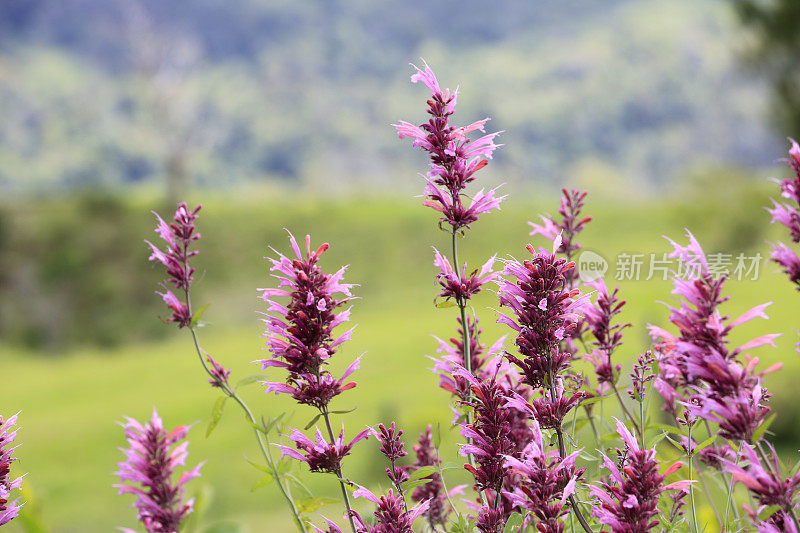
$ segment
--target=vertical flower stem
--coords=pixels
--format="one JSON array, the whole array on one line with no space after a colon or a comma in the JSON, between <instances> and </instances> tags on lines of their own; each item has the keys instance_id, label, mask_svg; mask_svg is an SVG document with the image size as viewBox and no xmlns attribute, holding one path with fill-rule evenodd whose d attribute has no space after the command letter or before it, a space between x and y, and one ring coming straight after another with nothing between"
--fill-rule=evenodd
<instances>
[{"instance_id":1,"label":"vertical flower stem","mask_svg":"<svg viewBox=\"0 0 800 533\"><path fill-rule=\"evenodd\" d=\"M340 463L337 467L336 473L338 478L342 494L343 501L346 508L349 522L353 533L356 533L356 529L352 514L353 513L342 472L341 465ZM324 418L331 445L335 444L335 439L330 421L329 413L327 407L328 406L323 406L320 410Z\"/></svg>"},{"instance_id":2,"label":"vertical flower stem","mask_svg":"<svg viewBox=\"0 0 800 533\"><path fill-rule=\"evenodd\" d=\"M688 447L687 451L689 474L688 473L689 481L693 481L693 456L692 433L692 429L694 424L693 422L688 425ZM699 533L695 502L693 490L693 484L690 483L689 487L690 503L692 510L693 524L695 533Z\"/></svg>"},{"instance_id":3,"label":"vertical flower stem","mask_svg":"<svg viewBox=\"0 0 800 533\"><path fill-rule=\"evenodd\" d=\"M573 511L580 524L587 533L593 533L591 527L586 520L578 506L574 495L570 495L568 498ZM557 436L559 454L562 461L566 456L566 449L563 436L563 430L560 421L556 425L555 429ZM548 360L548 382L551 401L556 402L556 393L552 365Z\"/></svg>"},{"instance_id":4,"label":"vertical flower stem","mask_svg":"<svg viewBox=\"0 0 800 533\"><path fill-rule=\"evenodd\" d=\"M462 336L464 367L468 373L472 374L471 355L471 342L466 313L466 303L461 298L457 298L457 303L460 312ZM453 228L452 235L452 251L453 267L457 273L459 270L457 240L457 232ZM465 424L471 424L472 418L468 407L465 413ZM470 465L474 466L474 459L472 454L468 454L467 458ZM468 401L472 398L471 388L467 392L468 396ZM470 438L467 438L468 443L472 442Z\"/></svg>"},{"instance_id":5,"label":"vertical flower stem","mask_svg":"<svg viewBox=\"0 0 800 533\"><path fill-rule=\"evenodd\" d=\"M707 485L700 466L701 465L697 464L697 474L698 480L711 507L714 513L716 519L720 527L720 531L724 529L724 523L722 518Z\"/></svg>"},{"instance_id":6,"label":"vertical flower stem","mask_svg":"<svg viewBox=\"0 0 800 533\"><path fill-rule=\"evenodd\" d=\"M629 419L635 430L640 436L643 440L643 432L637 423L634 417L627 408L620 394L616 385L616 382L612 380L611 386L625 416Z\"/></svg>"},{"instance_id":7,"label":"vertical flower stem","mask_svg":"<svg viewBox=\"0 0 800 533\"><path fill-rule=\"evenodd\" d=\"M260 450L265 460L266 464L291 512L295 523L300 532L304 533L305 529L296 506L286 487L284 486L274 461L268 449L269 440L266 434L262 437L262 433L259 429L252 412L242 398L225 383L220 383L220 387L224 393L235 401L243 410L248 421L251 425L255 434ZM204 369L212 379L216 379L203 357L203 351L199 344L197 334L194 326L189 326L195 350ZM192 316L191 303L188 289L185 289L185 295L189 316ZM263 439L267 439L266 444Z\"/></svg>"}]
</instances>

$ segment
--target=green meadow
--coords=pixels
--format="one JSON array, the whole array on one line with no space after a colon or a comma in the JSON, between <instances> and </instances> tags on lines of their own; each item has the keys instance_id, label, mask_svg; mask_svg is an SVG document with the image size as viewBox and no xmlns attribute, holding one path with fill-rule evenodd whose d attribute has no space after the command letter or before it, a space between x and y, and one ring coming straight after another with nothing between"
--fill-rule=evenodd
<instances>
[{"instance_id":1,"label":"green meadow","mask_svg":"<svg viewBox=\"0 0 800 533\"><path fill-rule=\"evenodd\" d=\"M10 532L22 531L23 521L57 533L107 531L117 526L135 527L131 496L116 496L114 472L125 440L118 422L128 415L143 420L156 407L168 427L191 423L189 465L206 460L202 477L189 484L188 492L198 496L198 511L191 525L195 531L290 531L292 525L272 484L251 491L262 475L247 462L260 458L252 436L234 405L228 405L219 426L206 438L206 427L218 393L210 387L190 343L189 333L157 321L167 314L154 293L160 272L146 264L147 250L141 239L152 238L151 201L137 196L121 201L140 235L124 245L130 256L117 271L125 279L136 280L135 291L153 299L113 331L126 336L124 344L71 342L39 349L8 341L0 346L3 382L1 397L5 411L22 411L18 471L27 472L25 520L10 524ZM437 215L413 198L281 196L274 199L257 192L245 198L194 195L205 206L198 223L202 234L194 303L212 303L203 316L206 326L200 331L203 347L233 371L232 381L260 372L252 362L263 357L257 288L274 284L263 256L272 255L267 244L286 254L288 247L284 227L301 237L310 232L314 243L331 242L321 264L329 271L349 263L346 281L360 284L353 309L354 337L334 356L333 367L340 372L354 357L367 352L355 377L359 386L337 398L334 409L357 409L334 422L344 421L351 437L367 425L394 420L406 431L406 448L410 451L417 434L428 424L441 427L443 460L459 462L453 443L461 439L450 427L449 399L429 369L437 344L431 335L447 338L454 334L456 310L433 305L437 289L430 245L446 251L450 237L437 229ZM768 241L784 237L780 229L768 226L769 216L761 209L772 190L767 186L717 181L665 199L626 198L624 194L589 196L586 212L595 218L580 239L586 249L597 252L610 262L606 283L619 286L628 303L622 319L634 324L627 332L621 362L627 364L648 345L647 323L666 326L667 309L658 301L672 302L668 280L615 280L615 258L620 254L646 254L642 274L646 278L649 254L661 255L670 249L662 234L684 243L683 227L691 228L707 252L768 256ZM800 367L795 351L798 295L777 268L762 261L758 280L729 281L726 312L734 316L762 302L773 301L768 322L754 321L737 329L733 340L742 342L766 332L783 332L775 348L758 349L764 366L781 360L783 370L766 378L779 416L773 426L779 443L796 440L794 387ZM529 238L527 220L538 220L537 212L555 212L559 201L555 192L514 191L500 212L483 217L460 243L462 257L477 268L491 255L525 257L525 243L548 245L539 237ZM268 416L291 412L289 425L304 426L315 414L274 395L265 396L258 382L241 390L255 412ZM345 463L345 475L361 483L378 489L382 463L373 441L362 443ZM474 303L488 344L509 331L496 321L496 294L485 290ZM50 205L9 207L11 219L22 225L28 207L39 217L77 222L82 219L70 205ZM302 472L301 479L333 498L338 490L327 477ZM342 508L335 503L317 512L339 520ZM466 478L457 472L448 478L448 485L463 482ZM87 220L81 230L90 233L102 230ZM269 371L263 379L281 380L280 372ZM587 428L576 437L591 446ZM126 301L115 301L110 313Z\"/></svg>"}]
</instances>

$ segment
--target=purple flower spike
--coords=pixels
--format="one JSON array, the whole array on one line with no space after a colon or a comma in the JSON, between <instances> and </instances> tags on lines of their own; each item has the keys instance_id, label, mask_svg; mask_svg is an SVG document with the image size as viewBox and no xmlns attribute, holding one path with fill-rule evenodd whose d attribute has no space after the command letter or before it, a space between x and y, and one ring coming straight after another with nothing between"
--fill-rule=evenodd
<instances>
[{"instance_id":1,"label":"purple flower spike","mask_svg":"<svg viewBox=\"0 0 800 533\"><path fill-rule=\"evenodd\" d=\"M443 214L439 222L449 224L454 233L479 219L480 215L498 207L504 197L496 197L494 189L488 192L482 189L474 195L469 206L465 206L462 197L465 187L475 179L475 173L486 165L497 147L494 140L498 133L491 133L474 140L468 139L467 134L477 130L483 132L488 118L460 128L452 126L449 120L455 109L458 93L442 90L432 70L423 62L424 70L414 66L417 72L410 78L412 82L423 82L433 94L427 102L431 117L427 123L418 126L402 121L394 125L400 139L411 138L413 146L421 148L430 154L431 168L427 174L427 184L424 195L428 198L423 204Z\"/></svg>"},{"instance_id":2,"label":"purple flower spike","mask_svg":"<svg viewBox=\"0 0 800 533\"><path fill-rule=\"evenodd\" d=\"M10 475L10 470L12 463L18 460L12 456L16 446L12 446L18 430L16 426L18 413L6 419L0 416L0 526L6 524L18 516L22 506L17 499L11 500L11 491L16 491L20 489L22 481L22 476L12 479Z\"/></svg>"},{"instance_id":3,"label":"purple flower spike","mask_svg":"<svg viewBox=\"0 0 800 533\"><path fill-rule=\"evenodd\" d=\"M188 292L192 281L195 269L189 265L189 259L198 253L197 249L190 252L189 247L195 241L200 239L201 235L195 232L195 221L201 208L199 204L195 209L190 211L186 203L180 203L176 211L172 223L167 224L157 213L153 212L159 222L155 231L167 245L163 251L149 241L145 241L151 248L150 261L158 261L165 267L169 282L177 289ZM176 322L180 328L187 326L192 322L187 304L180 301L169 289L159 295L173 312L172 317L167 321Z\"/></svg>"},{"instance_id":4,"label":"purple flower spike","mask_svg":"<svg viewBox=\"0 0 800 533\"><path fill-rule=\"evenodd\" d=\"M295 442L296 450L287 446L275 445L280 448L283 456L288 456L308 464L311 472L325 472L338 474L340 470L341 460L350 453L353 446L361 440L368 437L370 430L367 429L361 432L349 443L344 442L345 429L343 424L341 431L337 439L332 443L327 442L317 427L313 441L296 429L286 437Z\"/></svg>"},{"instance_id":5,"label":"purple flower spike","mask_svg":"<svg viewBox=\"0 0 800 533\"><path fill-rule=\"evenodd\" d=\"M465 263L459 272L454 271L446 257L442 255L434 248L435 256L434 265L440 269L437 279L443 290L439 296L448 299L452 298L463 304L475 294L479 293L483 285L495 280L500 276L500 272L493 272L492 268L496 260L496 256L491 257L482 267L480 271L476 270L467 275L466 271L467 267Z\"/></svg>"},{"instance_id":6,"label":"purple flower spike","mask_svg":"<svg viewBox=\"0 0 800 533\"><path fill-rule=\"evenodd\" d=\"M686 279L675 274L673 294L682 298L678 307L669 307L669 319L678 329L677 336L655 326L650 326L651 337L662 340L657 346L659 353L659 377L653 386L667 399L667 409L674 412L678 404L685 405L692 415L719 424L722 437L737 441L750 442L752 435L770 412L765 403L767 396L761 385L762 376L778 367L772 367L762 372L754 371L759 359L746 356L740 361L742 354L756 347L774 343L775 335L763 335L735 348L730 347L728 337L733 328L757 317L766 318L765 310L769 303L756 306L734 320L719 311L719 306L729 299L722 291L727 276L716 276L710 271L704 252L694 237L687 232L689 243L685 247L671 241L674 248L672 256L681 259L687 267Z\"/></svg>"},{"instance_id":7,"label":"purple flower spike","mask_svg":"<svg viewBox=\"0 0 800 533\"><path fill-rule=\"evenodd\" d=\"M772 216L771 223L778 222L787 228L792 242L800 244L800 147L795 141L790 139L791 147L789 153L789 158L785 160L796 175L792 178L780 181L775 180L781 187L781 196L789 202L784 203L773 200L773 206L766 209ZM782 243L773 244L771 259L782 267L789 278L800 290L800 259L795 252Z\"/></svg>"},{"instance_id":8,"label":"purple flower spike","mask_svg":"<svg viewBox=\"0 0 800 533\"><path fill-rule=\"evenodd\" d=\"M622 333L624 329L630 327L631 323L613 323L614 317L621 312L626 302L617 298L618 286L610 295L603 279L599 279L586 285L594 289L597 295L596 302L585 305L583 309L585 316L585 322L595 339L591 344L595 346L594 350L585 358L594 364L598 385L598 392L603 395L616 381L621 365L613 365L611 361L613 353L622 343Z\"/></svg>"},{"instance_id":9,"label":"purple flower spike","mask_svg":"<svg viewBox=\"0 0 800 533\"><path fill-rule=\"evenodd\" d=\"M264 321L267 326L265 334L266 346L274 357L259 361L264 369L271 367L285 368L288 372L286 383L267 383L267 392L290 393L296 401L322 409L336 396L345 390L355 387L357 383L343 381L359 367L360 358L356 359L337 381L325 367L339 345L351 338L352 329L334 338L333 330L339 325L349 320L350 310L337 310L352 299L351 289L354 285L342 283L345 267L333 274L326 274L318 265L319 258L330 246L326 243L311 252L310 236L306 236L306 249L304 255L293 236L289 233L290 241L295 257L291 259L278 253L278 259L270 259L279 282L279 288L260 289L263 293L262 297L269 306ZM287 303L279 303L277 298L289 298Z\"/></svg>"},{"instance_id":10,"label":"purple flower spike","mask_svg":"<svg viewBox=\"0 0 800 533\"><path fill-rule=\"evenodd\" d=\"M612 533L642 533L650 531L659 524L657 507L659 495L666 490L684 491L692 481L679 481L664 486L665 478L681 467L682 463L678 462L669 467L664 473L660 475L655 449L641 450L633 435L622 423L618 421L617 430L625 445L625 449L618 452L621 462L615 463L603 454L603 467L609 470L609 476L601 482L599 486L590 486L591 493L597 499L599 504L592 507L592 513L601 523L610 527Z\"/></svg>"},{"instance_id":11,"label":"purple flower spike","mask_svg":"<svg viewBox=\"0 0 800 533\"><path fill-rule=\"evenodd\" d=\"M396 464L397 460L409 454L404 449L404 443L401 438L404 431L395 429L395 424L393 421L388 428L384 424L379 424L378 430L371 430L371 434L381 443L380 452L391 462L391 466L385 469L388 478L397 488L402 483L409 479L408 469Z\"/></svg>"},{"instance_id":12,"label":"purple flower spike","mask_svg":"<svg viewBox=\"0 0 800 533\"><path fill-rule=\"evenodd\" d=\"M367 526L357 513L351 512L356 524L357 533L413 533L412 525L415 520L426 512L428 507L428 501L420 503L406 512L403 498L396 494L390 489L386 494L379 497L364 487L360 487L352 493L355 498L362 497L374 503L377 507L374 513L375 525Z\"/></svg>"},{"instance_id":13,"label":"purple flower spike","mask_svg":"<svg viewBox=\"0 0 800 533\"><path fill-rule=\"evenodd\" d=\"M742 447L742 454L745 461L735 462L728 459L722 460L724 470L732 475L732 479L743 484L750 492L758 504L758 508L754 510L753 516L757 516L765 509L771 506L777 506L783 511L775 513L764 523L757 524L760 531L781 531L795 531L793 520L786 514L792 512L796 504L796 499L800 482L800 472L796 472L788 477L782 477L780 473L780 462L774 449L768 444L771 456L768 460L770 464L762 464L757 453L753 447L747 444Z\"/></svg>"},{"instance_id":14,"label":"purple flower spike","mask_svg":"<svg viewBox=\"0 0 800 533\"><path fill-rule=\"evenodd\" d=\"M518 332L516 342L521 358L507 353L509 361L519 367L523 382L535 388L540 387L547 382L549 371L555 376L568 367L571 356L554 348L577 326L580 319L578 312L584 304L584 297L574 299L580 292L576 289L569 290L567 274L574 268L574 264L543 250L538 252L529 244L526 249L533 255L532 259L521 263L515 260L508 261L503 271L504 278L499 282L500 306L511 309L515 319L501 313L498 322L506 324ZM560 238L554 244L554 250L560 246Z\"/></svg>"},{"instance_id":15,"label":"purple flower spike","mask_svg":"<svg viewBox=\"0 0 800 533\"><path fill-rule=\"evenodd\" d=\"M558 212L562 219L558 220L548 215L541 215L542 224L527 222L532 227L531 236L538 234L552 241L561 233L563 239L557 252L565 254L570 259L581 246L574 240L577 236L592 219L591 216L581 218L581 212L585 204L587 192L575 189L567 190L565 187L562 191L561 205Z\"/></svg>"},{"instance_id":16,"label":"purple flower spike","mask_svg":"<svg viewBox=\"0 0 800 533\"><path fill-rule=\"evenodd\" d=\"M521 479L516 492L507 495L517 507L530 511L536 518L538 531L542 533L560 533L564 531L563 517L570 511L565 501L574 493L578 479L583 475L584 469L575 467L575 460L579 451L569 455L562 460L556 450L548 451L543 441L543 436L538 423L532 421L532 438L519 458L506 456L506 465Z\"/></svg>"},{"instance_id":17,"label":"purple flower spike","mask_svg":"<svg viewBox=\"0 0 800 533\"><path fill-rule=\"evenodd\" d=\"M151 421L144 425L129 417L124 426L129 449L122 449L126 456L126 460L118 464L119 468L118 474L121 483L114 486L119 489L119 494L129 493L137 495L138 499L135 505L138 511L138 518L143 524L148 533L178 533L180 522L193 510L193 499L184 503L184 485L192 479L199 476L202 464L182 473L176 483L172 479L176 467L186 465L188 441L175 445L186 437L189 427L181 425L170 432L165 431L161 420L154 408Z\"/></svg>"}]
</instances>

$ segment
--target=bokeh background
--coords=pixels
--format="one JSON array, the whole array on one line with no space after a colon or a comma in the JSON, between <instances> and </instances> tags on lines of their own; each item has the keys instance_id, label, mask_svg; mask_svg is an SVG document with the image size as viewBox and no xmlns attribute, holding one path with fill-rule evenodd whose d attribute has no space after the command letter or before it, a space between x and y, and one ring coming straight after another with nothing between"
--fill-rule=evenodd
<instances>
[{"instance_id":1,"label":"bokeh background","mask_svg":"<svg viewBox=\"0 0 800 533\"><path fill-rule=\"evenodd\" d=\"M192 422L190 463L207 460L203 477L191 484L199 506L189 530L210 533L290 530L273 486L251 490L261 475L245 461L258 452L238 413L231 409L208 439L204 431L217 395L207 385L186 335L159 320L167 314L155 292L162 272L148 264L144 239L153 237L153 209L167 215L179 199L203 204L195 302L210 303L202 336L205 347L240 378L258 371L250 362L262 356L256 287L268 285L267 246L286 250L285 228L333 244L323 261L328 270L350 263L347 280L361 285L353 319L360 325L342 357L366 352L357 388L339 399L351 432L379 421L397 420L411 440L428 424L442 426L444 460L456 462L447 396L428 369L436 344L432 334L448 338L456 327L453 309L435 309L431 245L448 245L432 211L419 205L425 157L397 139L390 122L424 122L425 88L409 84L410 63L423 55L446 87L460 86L458 123L490 116L504 144L479 181L509 194L501 212L483 217L463 243L465 257L476 267L490 254L520 254L529 239L527 221L557 209L560 186L589 189L588 211L595 219L582 237L583 245L611 260L619 253L664 253L668 248L661 235L679 236L689 227L709 252L768 254L768 241L784 237L762 208L776 189L766 178L786 174L776 159L786 154L786 136L800 136L800 6L793 0L575 0L499 1L251 0L0 0L0 414L22 411L19 454L28 505L9 531L92 532L136 525L130 497L118 497L111 486L124 435L117 423L125 414L142 419L156 406L169 427ZM734 315L763 301L774 300L770 322L743 327L742 340L766 331L784 333L776 348L762 351L764 361L786 363L768 382L779 415L772 429L782 450L797 450L796 362L797 294L774 266L765 265L758 280L732 281L727 311ZM620 282L630 323L623 357L633 359L647 344L646 323L665 325L669 283L657 280ZM373 487L380 483L381 460L367 444L346 464L349 476ZM263 394L256 384L244 392L256 410L270 417L289 409L302 427L313 414ZM486 291L475 303L488 342L507 332L495 324L495 295ZM303 475L314 489L337 495L328 479ZM320 512L338 517L336 505Z\"/></svg>"}]
</instances>

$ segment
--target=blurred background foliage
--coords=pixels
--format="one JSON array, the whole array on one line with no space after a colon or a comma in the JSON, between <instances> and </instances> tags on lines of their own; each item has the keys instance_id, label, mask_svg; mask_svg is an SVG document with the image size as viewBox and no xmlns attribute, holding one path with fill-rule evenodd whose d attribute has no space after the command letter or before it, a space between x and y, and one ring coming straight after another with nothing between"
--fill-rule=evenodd
<instances>
[{"instance_id":1,"label":"blurred background foliage","mask_svg":"<svg viewBox=\"0 0 800 533\"><path fill-rule=\"evenodd\" d=\"M800 136L798 5L791 0L595 0L479 1L193 0L166 3L155 0L0 0L0 359L4 381L0 401L2 413L24 410L20 467L27 472L25 523L31 531L105 531L117 525L134 526L134 513L110 486L123 435L113 423L124 414L144 418L155 404L169 426L207 420L213 400L183 335L158 320L168 313L154 292L162 274L148 263L145 239L154 239L152 209L168 215L179 198L203 204L195 302L212 302L205 315L207 347L241 377L255 371L248 363L261 356L255 287L268 285L267 245L286 250L285 228L332 244L324 266L352 265L346 279L360 284L353 320L360 324L348 356L368 349L351 402L360 408L348 420L349 428L397 418L411 440L429 423L442 422L447 446L458 438L446 430L451 414L424 357L436 349L430 334L449 338L455 324L452 312L432 307L436 290L430 245L448 246L432 212L419 206L425 157L397 139L390 122L423 122L425 89L409 84L410 62L425 56L445 86L460 85L458 123L490 117L504 144L480 178L480 186L503 185L509 197L500 213L483 218L464 242L464 256L475 266L492 253L520 255L529 239L526 221L557 208L557 188L568 184L590 190L588 212L596 217L582 242L611 261L618 253L662 253L668 250L660 235L676 238L689 227L709 252L768 254L766 242L784 237L762 209L777 190L763 178L785 172L773 163L786 153L786 135ZM210 458L198 487L205 515L198 514L195 530L231 531L289 527L267 488L249 491L260 476L241 457L254 455L246 428L228 414L214 436L203 440L203 425L192 433L192 462ZM768 378L779 415L773 427L779 444L790 450L799 441L792 387L800 365L794 352L797 298L788 282L769 265L756 281L731 282L731 315L767 300L775 300L769 324L750 327L745 338L764 331L784 332L777 349L762 353L766 363L785 361L787 369ZM646 323L665 324L670 284L655 280L621 283L631 323L623 356L630 361L647 342ZM494 324L496 297L487 290L475 303L489 342L508 331ZM351 461L353 478L374 482L379 457L365 445ZM255 385L249 392L259 411L273 415L290 404L263 396ZM335 487L312 475L312 485L335 496ZM311 417L300 410L297 425Z\"/></svg>"}]
</instances>

